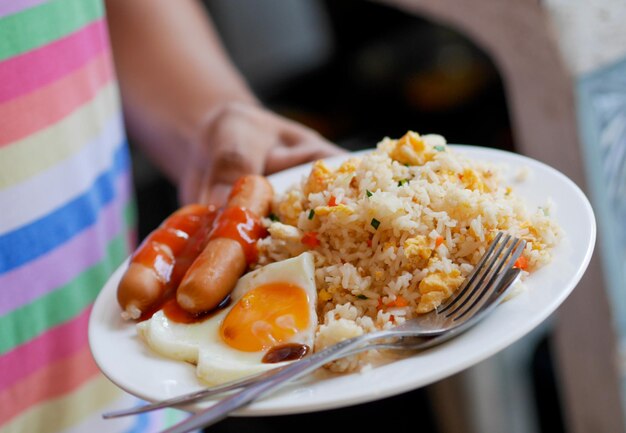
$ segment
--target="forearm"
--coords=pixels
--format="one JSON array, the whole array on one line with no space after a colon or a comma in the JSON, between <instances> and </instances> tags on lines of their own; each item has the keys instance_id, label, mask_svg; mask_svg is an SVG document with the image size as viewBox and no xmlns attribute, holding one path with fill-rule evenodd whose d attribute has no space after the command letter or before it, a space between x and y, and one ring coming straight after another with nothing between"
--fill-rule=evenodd
<instances>
[{"instance_id":1,"label":"forearm","mask_svg":"<svg viewBox=\"0 0 626 433\"><path fill-rule=\"evenodd\" d=\"M255 98L224 52L207 16L199 3L194 0L107 0L107 11L114 58L130 133L160 167L174 182L178 182L185 164L184 156L196 130L211 109L225 102L234 101L257 103Z\"/></svg>"}]
</instances>

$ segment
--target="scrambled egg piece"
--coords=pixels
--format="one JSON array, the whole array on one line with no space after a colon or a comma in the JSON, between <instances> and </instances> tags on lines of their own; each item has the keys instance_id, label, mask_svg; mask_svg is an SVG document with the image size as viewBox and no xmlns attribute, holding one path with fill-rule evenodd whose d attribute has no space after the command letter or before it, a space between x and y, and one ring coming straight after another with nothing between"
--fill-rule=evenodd
<instances>
[{"instance_id":1,"label":"scrambled egg piece","mask_svg":"<svg viewBox=\"0 0 626 433\"><path fill-rule=\"evenodd\" d=\"M481 175L474 170L467 168L463 172L459 177L466 189L482 192L489 191L483 180Z\"/></svg>"},{"instance_id":2,"label":"scrambled egg piece","mask_svg":"<svg viewBox=\"0 0 626 433\"><path fill-rule=\"evenodd\" d=\"M318 299L321 301L325 302L331 300L333 296L325 289L321 289L318 293Z\"/></svg>"},{"instance_id":3,"label":"scrambled egg piece","mask_svg":"<svg viewBox=\"0 0 626 433\"><path fill-rule=\"evenodd\" d=\"M391 242L388 241L383 244L383 251L392 248L394 252L396 251L396 247L395 243Z\"/></svg>"},{"instance_id":4,"label":"scrambled egg piece","mask_svg":"<svg viewBox=\"0 0 626 433\"><path fill-rule=\"evenodd\" d=\"M393 159L403 164L414 165L422 165L434 158L436 151L423 140L417 132L409 131L395 143L395 145L388 154Z\"/></svg>"},{"instance_id":5,"label":"scrambled egg piece","mask_svg":"<svg viewBox=\"0 0 626 433\"><path fill-rule=\"evenodd\" d=\"M350 215L354 213L353 209L343 204L338 204L334 206L319 206L315 208L315 215L321 216L325 216L331 213L336 213L346 215Z\"/></svg>"},{"instance_id":6,"label":"scrambled egg piece","mask_svg":"<svg viewBox=\"0 0 626 433\"><path fill-rule=\"evenodd\" d=\"M379 270L375 270L372 275L375 280L378 281L382 281L385 279L385 275L383 271Z\"/></svg>"},{"instance_id":7,"label":"scrambled egg piece","mask_svg":"<svg viewBox=\"0 0 626 433\"><path fill-rule=\"evenodd\" d=\"M331 285L327 287L322 289L318 292L318 303L321 302L326 302L332 300L333 297L336 292L340 291L340 290L339 286Z\"/></svg>"},{"instance_id":8,"label":"scrambled egg piece","mask_svg":"<svg viewBox=\"0 0 626 433\"><path fill-rule=\"evenodd\" d=\"M296 227L278 222L274 222L269 226L268 231L273 238L276 239L295 242L299 242L302 236L302 232Z\"/></svg>"},{"instance_id":9,"label":"scrambled egg piece","mask_svg":"<svg viewBox=\"0 0 626 433\"><path fill-rule=\"evenodd\" d=\"M539 230L545 230L549 228L549 222L542 223L537 226L529 221L524 221L519 227L523 229L527 229L528 234L521 236L525 241L531 245L532 250L540 251L546 249L546 245L543 241Z\"/></svg>"},{"instance_id":10,"label":"scrambled egg piece","mask_svg":"<svg viewBox=\"0 0 626 433\"><path fill-rule=\"evenodd\" d=\"M416 311L419 313L426 313L436 308L452 294L462 283L464 279L458 270L454 269L448 274L439 271L430 274L421 281L418 286L421 296Z\"/></svg>"},{"instance_id":11,"label":"scrambled egg piece","mask_svg":"<svg viewBox=\"0 0 626 433\"><path fill-rule=\"evenodd\" d=\"M415 237L406 239L404 243L404 254L416 267L421 268L425 266L432 254L432 251L429 246L429 242L426 236L420 235Z\"/></svg>"},{"instance_id":12,"label":"scrambled egg piece","mask_svg":"<svg viewBox=\"0 0 626 433\"><path fill-rule=\"evenodd\" d=\"M527 229L529 234L529 235L525 237L526 239L535 240L539 238L539 234L537 230L538 229L534 227L530 221L524 221L520 226L521 229Z\"/></svg>"},{"instance_id":13,"label":"scrambled egg piece","mask_svg":"<svg viewBox=\"0 0 626 433\"><path fill-rule=\"evenodd\" d=\"M297 225L298 219L300 214L303 210L302 204L298 192L294 190L287 192L284 198L279 204L277 210L282 222L293 226Z\"/></svg>"},{"instance_id":14,"label":"scrambled egg piece","mask_svg":"<svg viewBox=\"0 0 626 433\"><path fill-rule=\"evenodd\" d=\"M360 160L356 158L351 158L346 161L342 164L340 166L338 169L339 174L340 173L352 173L356 171L360 162Z\"/></svg>"},{"instance_id":15,"label":"scrambled egg piece","mask_svg":"<svg viewBox=\"0 0 626 433\"><path fill-rule=\"evenodd\" d=\"M317 193L325 190L327 185L332 177L332 170L321 160L317 160L314 164L311 170L311 172L303 188L303 192L306 196L311 193Z\"/></svg>"}]
</instances>

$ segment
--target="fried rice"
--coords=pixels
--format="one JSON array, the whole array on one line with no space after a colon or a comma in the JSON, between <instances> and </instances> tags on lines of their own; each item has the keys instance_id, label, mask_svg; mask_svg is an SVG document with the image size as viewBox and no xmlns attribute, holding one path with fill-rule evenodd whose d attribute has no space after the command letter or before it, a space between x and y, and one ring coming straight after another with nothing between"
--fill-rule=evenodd
<instances>
[{"instance_id":1,"label":"fried rice","mask_svg":"<svg viewBox=\"0 0 626 433\"><path fill-rule=\"evenodd\" d=\"M550 205L530 210L512 188L503 181L502 167L490 163L472 160L456 151L440 135L423 135L410 131L399 139L384 138L372 152L352 158L333 168L321 161L316 162L308 175L274 200L271 219L265 220L270 235L259 242L259 266L311 251L315 259L319 323L315 343L316 351L341 340L399 324L410 318L433 310L456 290L478 261L497 232L504 231L528 241L519 264L527 274L550 262L550 250L558 241L560 234L558 226L550 217ZM360 369L381 354L368 353L332 363L328 368L341 372Z\"/></svg>"}]
</instances>

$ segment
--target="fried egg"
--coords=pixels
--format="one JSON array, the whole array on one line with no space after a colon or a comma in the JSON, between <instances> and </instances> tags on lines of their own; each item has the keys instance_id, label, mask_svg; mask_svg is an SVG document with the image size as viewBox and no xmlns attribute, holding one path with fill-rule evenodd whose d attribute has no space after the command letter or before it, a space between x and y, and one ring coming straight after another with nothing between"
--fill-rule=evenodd
<instances>
[{"instance_id":1,"label":"fried egg","mask_svg":"<svg viewBox=\"0 0 626 433\"><path fill-rule=\"evenodd\" d=\"M231 295L231 303L226 307L200 322L188 323L173 320L161 309L148 320L137 324L138 334L154 351L168 358L187 362L197 365L196 372L201 379L212 385L223 383L284 365L290 361L269 363L262 360L271 349L294 343L312 348L317 322L316 308L317 294L315 283L313 258L311 253L306 252L296 257L267 265L240 278Z\"/></svg>"}]
</instances>

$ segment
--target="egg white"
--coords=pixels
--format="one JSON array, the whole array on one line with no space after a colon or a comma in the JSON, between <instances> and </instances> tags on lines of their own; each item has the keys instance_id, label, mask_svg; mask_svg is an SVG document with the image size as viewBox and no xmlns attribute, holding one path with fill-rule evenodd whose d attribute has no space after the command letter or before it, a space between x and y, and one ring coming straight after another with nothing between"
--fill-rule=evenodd
<instances>
[{"instance_id":1,"label":"egg white","mask_svg":"<svg viewBox=\"0 0 626 433\"><path fill-rule=\"evenodd\" d=\"M231 347L224 342L220 335L220 325L233 306L249 291L259 286L276 282L290 283L300 287L307 293L310 319L307 328L290 338L288 342L305 344L312 348L317 322L316 308L317 294L315 283L313 258L311 253L306 252L296 257L267 265L240 278L231 295L231 304L218 313L201 322L188 324L170 321L160 309L150 319L136 325L139 336L156 352L171 359L197 364L196 373L202 379L212 385L223 383L284 365L289 362L271 363L263 363L262 359L267 350L256 352L244 352Z\"/></svg>"}]
</instances>

